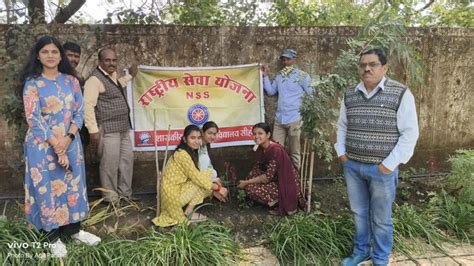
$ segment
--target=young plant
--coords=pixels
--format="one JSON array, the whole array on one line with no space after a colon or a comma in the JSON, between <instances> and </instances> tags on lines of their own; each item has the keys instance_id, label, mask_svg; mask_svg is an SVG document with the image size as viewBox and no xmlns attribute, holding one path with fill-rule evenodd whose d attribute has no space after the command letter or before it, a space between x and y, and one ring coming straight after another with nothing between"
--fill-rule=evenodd
<instances>
[{"instance_id":1,"label":"young plant","mask_svg":"<svg viewBox=\"0 0 474 266\"><path fill-rule=\"evenodd\" d=\"M246 191L242 189L238 189L237 196L237 200L240 208L249 208L253 206L254 202L252 201L247 200L247 195Z\"/></svg>"}]
</instances>

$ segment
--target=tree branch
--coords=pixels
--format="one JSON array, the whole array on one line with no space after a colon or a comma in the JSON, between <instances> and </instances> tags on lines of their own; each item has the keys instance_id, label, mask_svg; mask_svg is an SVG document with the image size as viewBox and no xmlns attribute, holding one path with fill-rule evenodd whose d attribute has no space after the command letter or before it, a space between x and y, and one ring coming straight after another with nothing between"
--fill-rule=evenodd
<instances>
[{"instance_id":1,"label":"tree branch","mask_svg":"<svg viewBox=\"0 0 474 266\"><path fill-rule=\"evenodd\" d=\"M32 0L28 1L28 14L30 18L30 23L34 24L34 25L38 24L42 24L46 23L45 16L45 8L44 1L42 0Z\"/></svg>"},{"instance_id":2,"label":"tree branch","mask_svg":"<svg viewBox=\"0 0 474 266\"><path fill-rule=\"evenodd\" d=\"M71 0L71 2L64 8L60 8L59 11L51 23L57 23L61 24L67 22L81 7L85 4L86 0Z\"/></svg>"},{"instance_id":3,"label":"tree branch","mask_svg":"<svg viewBox=\"0 0 474 266\"><path fill-rule=\"evenodd\" d=\"M435 1L436 0L430 0L424 7L416 11L418 13L423 11L431 6Z\"/></svg>"}]
</instances>

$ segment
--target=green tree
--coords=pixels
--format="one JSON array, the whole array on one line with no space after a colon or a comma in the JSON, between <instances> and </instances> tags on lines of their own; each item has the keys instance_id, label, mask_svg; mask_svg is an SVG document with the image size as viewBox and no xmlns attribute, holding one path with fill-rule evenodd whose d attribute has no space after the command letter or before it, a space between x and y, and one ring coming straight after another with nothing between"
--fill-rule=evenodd
<instances>
[{"instance_id":1,"label":"green tree","mask_svg":"<svg viewBox=\"0 0 474 266\"><path fill-rule=\"evenodd\" d=\"M408 84L414 85L423 83L423 70L418 53L413 48L407 41L406 36L406 29L402 22L402 19L392 19L392 15L389 10L385 10L364 25L357 37L349 39L347 42L349 48L343 51L338 57L332 73L313 77L313 87L316 88L314 95L306 95L303 99L300 111L303 122L303 130L307 138L312 138L315 142L313 147L319 158L328 163L332 161L333 157L332 137L335 132L340 100L343 92L350 87L355 86L359 79L357 66L360 55L364 50L373 47L379 47L383 49L387 52L389 58L396 59L392 61L403 66Z\"/></svg>"}]
</instances>

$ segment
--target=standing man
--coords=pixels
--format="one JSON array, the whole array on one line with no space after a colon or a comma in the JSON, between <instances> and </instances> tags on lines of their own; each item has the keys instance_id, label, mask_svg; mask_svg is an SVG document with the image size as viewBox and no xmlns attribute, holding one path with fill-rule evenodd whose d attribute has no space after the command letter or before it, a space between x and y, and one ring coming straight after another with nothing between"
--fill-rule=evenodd
<instances>
[{"instance_id":1,"label":"standing man","mask_svg":"<svg viewBox=\"0 0 474 266\"><path fill-rule=\"evenodd\" d=\"M359 61L359 71L361 82L354 88L347 90L341 104L335 148L344 170L351 210L353 214L355 225L354 245L352 255L342 260L343 265L354 266L363 261L372 259L374 265L388 265L393 243L392 204L395 199L396 189L398 181L398 165L407 163L413 154L419 134L414 96L403 84L385 77L388 68L386 55L380 48L365 50L361 55ZM371 240L373 240L373 254L371 255Z\"/></svg>"},{"instance_id":2,"label":"standing man","mask_svg":"<svg viewBox=\"0 0 474 266\"><path fill-rule=\"evenodd\" d=\"M117 57L115 51L110 48L104 48L98 52L99 65L93 72L85 84L84 96L85 108L85 124L89 131L91 144L97 148L98 155L100 159L100 177L102 188L106 189L103 193L105 202L112 202L117 200L119 195L125 196L132 200L139 200L132 196L133 154L130 136L131 123L130 116L130 109L127 102L125 84L136 75L137 71L136 64L130 68L130 73L119 79L118 79L116 70L117 66Z\"/></svg>"},{"instance_id":3,"label":"standing man","mask_svg":"<svg viewBox=\"0 0 474 266\"><path fill-rule=\"evenodd\" d=\"M81 48L78 44L71 42L67 42L63 44L63 49L65 50L65 54L69 61L76 71L76 76L79 81L81 88L82 92L84 92L84 79L79 73L77 70L78 65L80 61L81 52ZM81 141L84 147L89 144L89 133L87 129L87 127L83 126L80 130L80 135Z\"/></svg>"},{"instance_id":4,"label":"standing man","mask_svg":"<svg viewBox=\"0 0 474 266\"><path fill-rule=\"evenodd\" d=\"M81 51L81 49L79 45L75 43L71 42L67 42L63 44L63 47L65 51L66 56L68 59L71 65L76 69L80 61Z\"/></svg>"},{"instance_id":5,"label":"standing man","mask_svg":"<svg viewBox=\"0 0 474 266\"><path fill-rule=\"evenodd\" d=\"M288 148L290 156L295 167L299 170L300 164L300 156L301 118L300 109L303 93L312 93L312 89L310 85L311 81L309 75L295 66L297 51L290 49L284 49L280 56L280 60L282 68L276 75L275 79L271 83L268 77L268 67L262 67L263 81L263 87L270 97L278 93L278 101L276 114L273 131L273 139ZM288 137L288 142L285 141Z\"/></svg>"}]
</instances>

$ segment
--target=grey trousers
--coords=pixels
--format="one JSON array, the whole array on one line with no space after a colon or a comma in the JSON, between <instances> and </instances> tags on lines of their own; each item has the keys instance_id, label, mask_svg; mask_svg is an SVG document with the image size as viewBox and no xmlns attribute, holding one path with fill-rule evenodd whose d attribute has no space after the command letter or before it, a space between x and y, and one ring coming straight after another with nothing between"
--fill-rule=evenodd
<instances>
[{"instance_id":1,"label":"grey trousers","mask_svg":"<svg viewBox=\"0 0 474 266\"><path fill-rule=\"evenodd\" d=\"M301 151L300 153L301 146L300 142L301 134L301 125L303 121L299 120L288 124L280 124L276 122L274 123L273 132L273 140L274 140L282 145L287 147L290 157L296 169L299 169L300 165ZM285 141L288 139L288 142Z\"/></svg>"},{"instance_id":2,"label":"grey trousers","mask_svg":"<svg viewBox=\"0 0 474 266\"><path fill-rule=\"evenodd\" d=\"M106 190L102 192L105 201L113 201L117 200L119 195L122 195L128 197L132 195L132 181L134 160L131 140L130 139L129 131L113 133L104 133L103 129L100 129L100 140L98 150L98 154L100 161L100 177L102 188Z\"/></svg>"}]
</instances>

